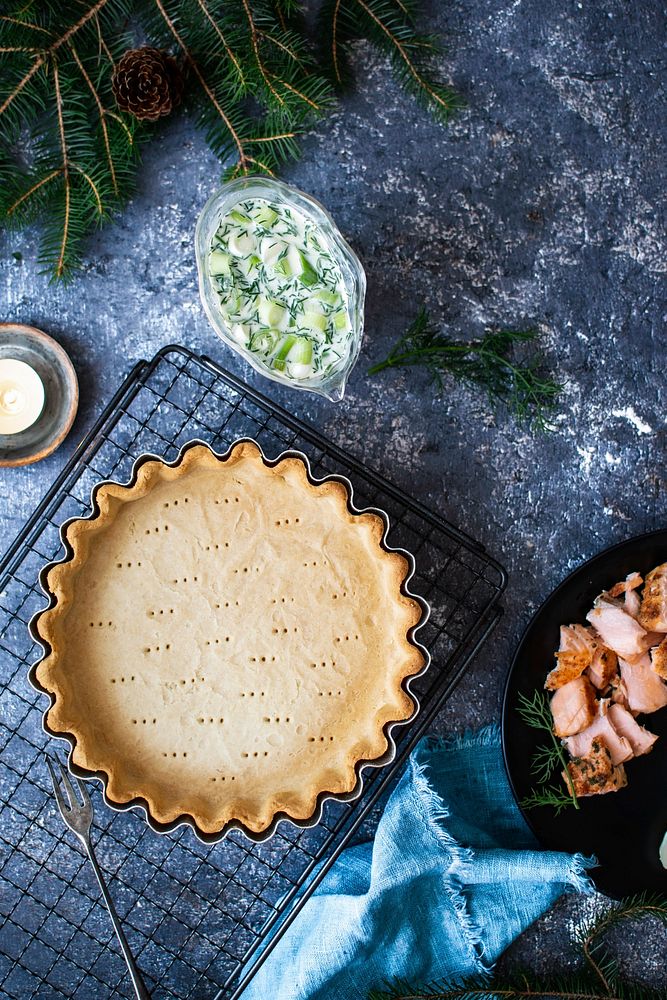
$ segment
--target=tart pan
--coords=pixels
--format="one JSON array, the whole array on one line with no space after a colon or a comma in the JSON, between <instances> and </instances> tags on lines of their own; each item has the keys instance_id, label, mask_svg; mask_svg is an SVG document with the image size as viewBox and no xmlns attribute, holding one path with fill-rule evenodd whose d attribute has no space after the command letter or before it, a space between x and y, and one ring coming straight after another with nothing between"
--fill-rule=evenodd
<instances>
[{"instance_id":1,"label":"tart pan","mask_svg":"<svg viewBox=\"0 0 667 1000\"><path fill-rule=\"evenodd\" d=\"M185 814L168 823L159 823L151 814L149 805L143 797L136 797L124 803L113 800L107 793L108 775L104 770L91 771L81 767L68 758L69 769L76 777L100 781L105 805L120 813L134 808L142 813L147 824L157 833L169 833L183 825L190 827L201 842L208 844L217 842L233 830L239 830L252 842L261 843L272 837L281 821L288 820L295 828L306 829L320 824L325 803L331 799L343 802L350 802L360 797L363 790L363 771L367 768L381 768L392 762L397 754L392 731L397 727L412 723L419 712L419 699L410 685L428 669L431 659L428 650L416 639L415 634L426 623L431 609L424 599L410 590L408 585L415 572L415 558L406 550L389 546L386 541L390 525L388 515L379 508L357 508L354 504L354 491L351 481L343 475L331 475L319 478L313 475L307 455L292 448L269 460L259 443L249 437L236 440L224 453L216 452L208 443L200 439L194 439L183 445L174 461L166 462L161 456L150 453L143 454L135 460L130 478L126 482L110 479L99 481L91 490L91 512L85 517L70 518L60 526L60 536L65 553L64 557L43 567L39 575L40 585L49 601L48 605L34 615L29 624L32 637L44 651L30 668L29 681L35 689L49 698L49 706L43 714L42 726L48 736L67 741L71 752L77 744L74 734L52 730L47 721L48 712L55 702L55 697L38 682L37 669L42 660L52 651L38 631L40 616L55 605L56 600L47 583L47 575L53 566L71 561L73 550L67 539L67 528L75 521L94 519L99 513L96 495L100 487L112 483L124 486L134 486L139 469L146 461L158 461L169 467L177 466L187 450L195 446L206 446L218 458L225 460L235 446L244 442L252 443L257 447L264 462L271 468L286 458L298 459L304 464L309 482L315 486L330 481L342 483L347 491L347 507L351 514L371 513L379 516L385 526L380 545L386 552L397 552L407 560L408 570L401 585L401 592L419 604L422 613L419 622L408 631L407 639L423 656L424 664L421 670L403 681L401 686L413 702L414 710L408 718L385 724L383 732L387 741L387 749L382 756L371 761L361 759L355 764L356 784L350 792L339 794L320 792L313 815L304 820L295 820L286 813L278 811L269 826L259 833L250 830L238 820L232 820L216 833L207 833L200 829L193 817Z\"/></svg>"}]
</instances>

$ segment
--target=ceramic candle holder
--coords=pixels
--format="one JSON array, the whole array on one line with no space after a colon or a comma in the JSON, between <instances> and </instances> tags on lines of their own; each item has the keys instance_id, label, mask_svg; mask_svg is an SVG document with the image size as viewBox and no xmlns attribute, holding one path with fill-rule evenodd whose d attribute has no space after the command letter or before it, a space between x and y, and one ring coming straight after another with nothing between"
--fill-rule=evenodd
<instances>
[{"instance_id":1,"label":"ceramic candle holder","mask_svg":"<svg viewBox=\"0 0 667 1000\"><path fill-rule=\"evenodd\" d=\"M78 384L76 374L68 355L53 339L35 328L18 324L0 324L0 362L5 359L23 362L35 372L43 387L44 399L41 409L30 425L15 433L6 434L0 433L0 466L20 466L36 462L50 454L61 444L72 426L78 407ZM28 390L37 392L35 380L26 383Z\"/></svg>"}]
</instances>

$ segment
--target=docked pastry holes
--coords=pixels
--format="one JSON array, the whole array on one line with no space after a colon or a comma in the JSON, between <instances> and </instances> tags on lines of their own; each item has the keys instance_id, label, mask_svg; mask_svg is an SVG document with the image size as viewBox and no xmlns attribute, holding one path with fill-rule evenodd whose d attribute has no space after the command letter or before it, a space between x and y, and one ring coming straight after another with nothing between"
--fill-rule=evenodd
<instances>
[{"instance_id":1,"label":"docked pastry holes","mask_svg":"<svg viewBox=\"0 0 667 1000\"><path fill-rule=\"evenodd\" d=\"M387 750L386 724L411 717L414 707L402 684L422 667L422 654L406 639L422 615L419 605L400 591L409 567L403 556L382 549L383 521L376 514L350 514L346 487L339 482L309 483L303 462L291 457L267 466L254 445L245 443L221 461L202 445L185 450L181 463L172 467L150 459L140 465L135 486L104 485L96 495L100 514L67 530L73 558L49 574L49 584L67 599L43 614L38 625L53 651L38 667L39 683L56 694L48 723L54 732L72 731L76 739L75 762L85 769L109 774L109 800L125 803L132 795L146 800L150 815L163 824L188 814L205 833L216 833L233 819L255 833L266 829L278 812L303 820L313 815L320 793L349 793L357 783L356 763L379 759ZM77 663L77 687L64 680L68 661Z\"/></svg>"}]
</instances>

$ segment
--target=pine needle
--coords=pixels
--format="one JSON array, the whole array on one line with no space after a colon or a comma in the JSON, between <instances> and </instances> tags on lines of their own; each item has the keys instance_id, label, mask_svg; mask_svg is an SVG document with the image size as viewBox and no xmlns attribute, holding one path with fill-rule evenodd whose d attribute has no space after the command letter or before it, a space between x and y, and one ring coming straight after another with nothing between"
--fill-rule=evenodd
<instances>
[{"instance_id":1,"label":"pine needle","mask_svg":"<svg viewBox=\"0 0 667 1000\"><path fill-rule=\"evenodd\" d=\"M541 371L541 358L536 354L524 363L512 360L513 349L518 345L531 344L537 339L537 331L488 331L482 339L463 343L449 338L434 326L426 309L422 308L404 335L393 347L386 359L369 369L369 374L373 375L388 368L417 366L424 367L430 372L439 388L443 387L443 376L448 374L484 389L491 403L503 403L518 420L540 431L552 429L549 417L557 402L563 385Z\"/></svg>"}]
</instances>

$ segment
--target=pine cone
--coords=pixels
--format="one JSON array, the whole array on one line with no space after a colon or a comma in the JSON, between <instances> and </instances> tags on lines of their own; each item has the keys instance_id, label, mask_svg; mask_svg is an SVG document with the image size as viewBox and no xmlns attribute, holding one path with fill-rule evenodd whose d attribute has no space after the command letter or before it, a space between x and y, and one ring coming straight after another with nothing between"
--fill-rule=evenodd
<instances>
[{"instance_id":1,"label":"pine cone","mask_svg":"<svg viewBox=\"0 0 667 1000\"><path fill-rule=\"evenodd\" d=\"M137 119L153 121L169 114L180 102L183 89L183 81L181 71L175 59L167 53L151 47L143 47L125 52L115 69L112 78L112 89L119 109L133 114Z\"/></svg>"}]
</instances>

